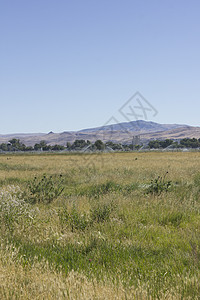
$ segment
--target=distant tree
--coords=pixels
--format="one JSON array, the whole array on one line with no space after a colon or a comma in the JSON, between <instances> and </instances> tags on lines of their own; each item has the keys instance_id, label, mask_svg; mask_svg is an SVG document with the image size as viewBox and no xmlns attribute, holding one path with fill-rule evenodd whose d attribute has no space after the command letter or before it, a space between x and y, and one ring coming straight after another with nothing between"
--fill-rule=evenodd
<instances>
[{"instance_id":1,"label":"distant tree","mask_svg":"<svg viewBox=\"0 0 200 300\"><path fill-rule=\"evenodd\" d=\"M195 138L189 139L191 138L185 138L180 141L180 145L184 146L182 147L193 148L198 148L200 147L200 143L199 140L198 140Z\"/></svg>"},{"instance_id":2,"label":"distant tree","mask_svg":"<svg viewBox=\"0 0 200 300\"><path fill-rule=\"evenodd\" d=\"M123 144L123 147L124 151L130 151L130 149L131 151L130 146L132 146L132 144L128 145L129 144Z\"/></svg>"},{"instance_id":3,"label":"distant tree","mask_svg":"<svg viewBox=\"0 0 200 300\"><path fill-rule=\"evenodd\" d=\"M101 151L105 149L105 147L104 143L100 140L96 140L94 144L94 146L95 146L97 150Z\"/></svg>"},{"instance_id":4,"label":"distant tree","mask_svg":"<svg viewBox=\"0 0 200 300\"><path fill-rule=\"evenodd\" d=\"M65 149L65 147L61 145L55 144L57 145L52 146L51 149L51 150L56 151L60 151Z\"/></svg>"},{"instance_id":5,"label":"distant tree","mask_svg":"<svg viewBox=\"0 0 200 300\"><path fill-rule=\"evenodd\" d=\"M142 146L143 145L136 145L134 146L135 150L139 150Z\"/></svg>"},{"instance_id":6,"label":"distant tree","mask_svg":"<svg viewBox=\"0 0 200 300\"><path fill-rule=\"evenodd\" d=\"M41 150L41 145L38 143L37 142L34 146L34 150L36 151Z\"/></svg>"},{"instance_id":7,"label":"distant tree","mask_svg":"<svg viewBox=\"0 0 200 300\"><path fill-rule=\"evenodd\" d=\"M18 139L12 138L14 139L9 140L9 144L10 142L11 147L10 147L12 151L25 151L26 147L25 144L24 144Z\"/></svg>"},{"instance_id":8,"label":"distant tree","mask_svg":"<svg viewBox=\"0 0 200 300\"><path fill-rule=\"evenodd\" d=\"M85 140L81 139L79 140L75 140L71 147L71 149L78 150L80 150L86 146L87 146L87 142L86 144Z\"/></svg>"},{"instance_id":9,"label":"distant tree","mask_svg":"<svg viewBox=\"0 0 200 300\"><path fill-rule=\"evenodd\" d=\"M31 146L29 146L25 148L25 151L33 151L35 149Z\"/></svg>"},{"instance_id":10,"label":"distant tree","mask_svg":"<svg viewBox=\"0 0 200 300\"><path fill-rule=\"evenodd\" d=\"M67 149L70 149L71 147L71 143L69 142L66 143Z\"/></svg>"},{"instance_id":11,"label":"distant tree","mask_svg":"<svg viewBox=\"0 0 200 300\"><path fill-rule=\"evenodd\" d=\"M51 146L46 144L48 143L44 140L42 140L41 142L40 140L39 146L40 144L40 148L44 151L47 151L51 149Z\"/></svg>"},{"instance_id":12,"label":"distant tree","mask_svg":"<svg viewBox=\"0 0 200 300\"><path fill-rule=\"evenodd\" d=\"M172 146L173 140L169 139L167 139L163 141L159 141L160 147L162 148L166 148L170 146L171 144Z\"/></svg>"},{"instance_id":13,"label":"distant tree","mask_svg":"<svg viewBox=\"0 0 200 300\"><path fill-rule=\"evenodd\" d=\"M122 150L123 149L121 144L120 143L116 144L118 143L114 143L111 141L107 141L109 142L106 142L105 146L109 147L114 150Z\"/></svg>"},{"instance_id":14,"label":"distant tree","mask_svg":"<svg viewBox=\"0 0 200 300\"><path fill-rule=\"evenodd\" d=\"M176 141L172 143L172 148L179 148L180 144L179 146L179 143Z\"/></svg>"},{"instance_id":15,"label":"distant tree","mask_svg":"<svg viewBox=\"0 0 200 300\"><path fill-rule=\"evenodd\" d=\"M150 141L148 144L148 145L150 148L151 149L156 149L160 148L160 144L158 140L153 140L155 141Z\"/></svg>"},{"instance_id":16,"label":"distant tree","mask_svg":"<svg viewBox=\"0 0 200 300\"><path fill-rule=\"evenodd\" d=\"M183 147L190 148L199 148L200 146L200 141L195 138L189 139L191 138L185 138L181 140L179 145L178 142L172 142L174 141L170 139L162 140L158 140L150 141L149 144L148 144L151 149L162 148L167 148L168 146L172 146L174 148L185 148Z\"/></svg>"},{"instance_id":17,"label":"distant tree","mask_svg":"<svg viewBox=\"0 0 200 300\"><path fill-rule=\"evenodd\" d=\"M0 149L3 151L8 151L8 145L6 143L2 143L0 146Z\"/></svg>"},{"instance_id":18,"label":"distant tree","mask_svg":"<svg viewBox=\"0 0 200 300\"><path fill-rule=\"evenodd\" d=\"M9 140L9 142L11 145L15 147L15 146L20 144L20 140L18 139L12 138L14 139Z\"/></svg>"}]
</instances>

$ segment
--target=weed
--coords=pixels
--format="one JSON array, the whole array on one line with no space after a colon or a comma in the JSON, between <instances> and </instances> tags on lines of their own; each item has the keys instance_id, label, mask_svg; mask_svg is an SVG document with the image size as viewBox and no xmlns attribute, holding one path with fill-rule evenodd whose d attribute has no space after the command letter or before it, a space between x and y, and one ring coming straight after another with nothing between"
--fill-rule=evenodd
<instances>
[{"instance_id":1,"label":"weed","mask_svg":"<svg viewBox=\"0 0 200 300\"><path fill-rule=\"evenodd\" d=\"M1 228L3 228L7 229L11 232L13 232L16 224L21 220L23 220L27 221L33 219L33 211L29 206L21 197L21 191L19 187L17 186L8 186L7 188L1 189L0 196L0 220Z\"/></svg>"},{"instance_id":2,"label":"weed","mask_svg":"<svg viewBox=\"0 0 200 300\"><path fill-rule=\"evenodd\" d=\"M62 175L58 176L51 176L43 175L42 178L33 177L35 178L29 182L28 186L29 194L29 198L28 200L32 203L37 203L41 202L45 203L49 203L51 202L59 196L60 196L64 189Z\"/></svg>"},{"instance_id":3,"label":"weed","mask_svg":"<svg viewBox=\"0 0 200 300\"><path fill-rule=\"evenodd\" d=\"M163 192L167 192L172 185L172 182L170 181L166 181L165 178L168 173L167 171L163 178L159 176L156 179L152 180L151 179L151 183L148 186L146 193L149 194L154 194L159 195Z\"/></svg>"},{"instance_id":4,"label":"weed","mask_svg":"<svg viewBox=\"0 0 200 300\"><path fill-rule=\"evenodd\" d=\"M101 204L100 203L90 211L91 213L91 220L94 222L100 223L106 221L108 221L110 217L112 210L113 212L113 208L114 208L112 203L110 204L105 204L107 203Z\"/></svg>"},{"instance_id":5,"label":"weed","mask_svg":"<svg viewBox=\"0 0 200 300\"><path fill-rule=\"evenodd\" d=\"M99 197L109 193L112 192L119 191L123 188L118 184L117 184L112 181L108 181L106 182L101 184L89 186L77 193L79 195L87 195L88 197L92 197L99 198Z\"/></svg>"},{"instance_id":6,"label":"weed","mask_svg":"<svg viewBox=\"0 0 200 300\"><path fill-rule=\"evenodd\" d=\"M107 204L106 203L102 204L99 203L89 210L91 212L87 215L86 213L80 213L77 208L75 204L74 203L70 212L66 207L63 209L58 211L58 213L61 225L63 227L67 225L70 227L72 232L76 229L77 230L79 230L84 231L87 227L92 226L93 226L95 222L100 223L104 222L109 220L111 214L114 209L114 207L113 203Z\"/></svg>"},{"instance_id":7,"label":"weed","mask_svg":"<svg viewBox=\"0 0 200 300\"><path fill-rule=\"evenodd\" d=\"M72 232L74 232L74 230L79 230L84 231L89 224L90 223L88 218L86 214L81 214L77 209L75 205L74 204L70 213L67 209L68 208L65 208L61 211L59 211L59 215L60 221L62 226L68 224L71 229Z\"/></svg>"},{"instance_id":8,"label":"weed","mask_svg":"<svg viewBox=\"0 0 200 300\"><path fill-rule=\"evenodd\" d=\"M184 214L180 212L174 212L170 213L168 215L164 216L159 219L159 223L164 226L167 225L171 225L177 227L179 226L184 219Z\"/></svg>"}]
</instances>

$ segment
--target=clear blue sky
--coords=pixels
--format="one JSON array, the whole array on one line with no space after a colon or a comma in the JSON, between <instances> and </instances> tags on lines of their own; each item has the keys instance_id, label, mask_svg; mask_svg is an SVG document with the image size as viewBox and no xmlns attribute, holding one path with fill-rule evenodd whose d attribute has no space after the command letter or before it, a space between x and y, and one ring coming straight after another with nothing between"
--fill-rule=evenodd
<instances>
[{"instance_id":1,"label":"clear blue sky","mask_svg":"<svg viewBox=\"0 0 200 300\"><path fill-rule=\"evenodd\" d=\"M109 118L113 116L120 121L126 121L119 113L120 107L138 90L156 109L159 113L154 117L150 115L149 120L162 123L181 123L200 126L200 0L150 0L73 0L29 0L0 0L0 91L1 111L0 118L0 133L65 131L100 126L106 123Z\"/></svg>"}]
</instances>

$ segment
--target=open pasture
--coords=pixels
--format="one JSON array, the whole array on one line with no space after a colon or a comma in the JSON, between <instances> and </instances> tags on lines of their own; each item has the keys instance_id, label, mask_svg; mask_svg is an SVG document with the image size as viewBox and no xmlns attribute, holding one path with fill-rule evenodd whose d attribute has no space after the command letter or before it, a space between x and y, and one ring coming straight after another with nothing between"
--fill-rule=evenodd
<instances>
[{"instance_id":1,"label":"open pasture","mask_svg":"<svg viewBox=\"0 0 200 300\"><path fill-rule=\"evenodd\" d=\"M199 299L200 291L200 152L184 153L134 153L80 154L54 154L0 155L0 229L1 233L0 262L0 299Z\"/></svg>"}]
</instances>

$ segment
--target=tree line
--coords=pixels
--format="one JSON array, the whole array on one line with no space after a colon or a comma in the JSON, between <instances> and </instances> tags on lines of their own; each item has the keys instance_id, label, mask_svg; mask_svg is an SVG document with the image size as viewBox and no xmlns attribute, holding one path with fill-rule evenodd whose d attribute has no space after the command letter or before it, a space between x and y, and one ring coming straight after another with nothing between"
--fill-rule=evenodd
<instances>
[{"instance_id":1,"label":"tree line","mask_svg":"<svg viewBox=\"0 0 200 300\"><path fill-rule=\"evenodd\" d=\"M79 139L81 140L75 140L73 143L67 142L65 146L57 144L53 145L49 145L45 140L43 140L33 146L27 146L18 139L13 138L6 143L4 143L0 144L0 150L5 152L14 151L63 151L61 150L76 151L87 150L87 149L91 151L103 151L106 149L110 149L115 151L120 150L124 150L128 151L133 149L133 148L132 144L128 145L124 145L116 143L111 142L111 141L104 143L100 140L96 140L93 144L91 141L87 140Z\"/></svg>"},{"instance_id":2,"label":"tree line","mask_svg":"<svg viewBox=\"0 0 200 300\"><path fill-rule=\"evenodd\" d=\"M18 139L12 139L8 141L10 142L0 144L0 150L7 152L12 151L10 152L17 151L61 151L65 150L72 151L82 151L86 150L95 151L104 151L105 149L110 150L119 151L123 151L138 150L144 145L122 144L118 143L114 143L111 141L104 143L100 140L97 140L93 143L87 139L87 141L82 139L73 141L73 143L67 142L65 146L57 144L53 145L49 145L45 140L43 140L33 146L27 146ZM192 138L185 138L179 141L174 141L170 139L160 140L155 140L149 141L145 148L152 149L166 149L167 147L174 148L200 148L200 139Z\"/></svg>"},{"instance_id":3,"label":"tree line","mask_svg":"<svg viewBox=\"0 0 200 300\"><path fill-rule=\"evenodd\" d=\"M100 140L98 140L93 143L91 143L88 139L87 141L83 140L75 140L73 143L67 142L65 146L57 144L53 145L49 145L45 140L43 140L33 146L27 146L18 139L13 138L6 143L4 143L0 144L0 150L3 151L9 152L10 151L55 151L61 151L66 149L72 151L77 151L89 148L92 152L97 150L102 151L106 148L106 144L105 144ZM109 142L108 145L109 145L115 149L120 149L120 145Z\"/></svg>"},{"instance_id":4,"label":"tree line","mask_svg":"<svg viewBox=\"0 0 200 300\"><path fill-rule=\"evenodd\" d=\"M174 141L170 139L160 140L154 140L149 142L148 145L150 149L164 149L168 147L173 148L191 148L195 149L196 148L200 148L200 139L192 138L183 138L185 139L181 139L178 143L178 141Z\"/></svg>"}]
</instances>

